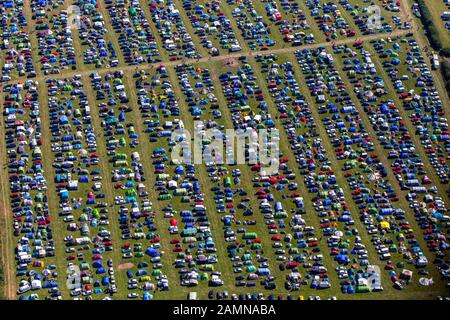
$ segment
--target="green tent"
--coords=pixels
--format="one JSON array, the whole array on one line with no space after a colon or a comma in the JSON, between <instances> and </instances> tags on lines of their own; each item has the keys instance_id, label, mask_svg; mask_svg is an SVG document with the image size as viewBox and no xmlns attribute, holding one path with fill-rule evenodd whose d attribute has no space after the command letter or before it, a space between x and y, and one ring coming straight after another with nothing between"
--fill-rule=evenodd
<instances>
[{"instance_id":1,"label":"green tent","mask_svg":"<svg viewBox=\"0 0 450 320\"><path fill-rule=\"evenodd\" d=\"M136 190L132 189L128 189L127 191L126 189L125 195L128 197L133 197L137 196L137 194Z\"/></svg>"},{"instance_id":2,"label":"green tent","mask_svg":"<svg viewBox=\"0 0 450 320\"><path fill-rule=\"evenodd\" d=\"M251 246L251 250L261 249L260 248L262 247L260 243L253 243Z\"/></svg>"},{"instance_id":3,"label":"green tent","mask_svg":"<svg viewBox=\"0 0 450 320\"><path fill-rule=\"evenodd\" d=\"M257 233L255 232L246 232L244 233L242 238L245 239L256 239L257 237Z\"/></svg>"},{"instance_id":4,"label":"green tent","mask_svg":"<svg viewBox=\"0 0 450 320\"><path fill-rule=\"evenodd\" d=\"M370 290L368 286L364 285L362 286L357 286L356 289L356 293L365 293L370 292Z\"/></svg>"},{"instance_id":5,"label":"green tent","mask_svg":"<svg viewBox=\"0 0 450 320\"><path fill-rule=\"evenodd\" d=\"M203 265L199 268L203 271L214 271L214 266L211 264L206 264L204 265Z\"/></svg>"},{"instance_id":6,"label":"green tent","mask_svg":"<svg viewBox=\"0 0 450 320\"><path fill-rule=\"evenodd\" d=\"M246 267L246 272L254 272L258 269L254 266L252 265Z\"/></svg>"},{"instance_id":7,"label":"green tent","mask_svg":"<svg viewBox=\"0 0 450 320\"><path fill-rule=\"evenodd\" d=\"M151 274L153 276L158 276L162 274L162 271L159 269L154 269Z\"/></svg>"},{"instance_id":8,"label":"green tent","mask_svg":"<svg viewBox=\"0 0 450 320\"><path fill-rule=\"evenodd\" d=\"M248 261L252 259L251 255L249 254L244 254L241 259L243 260L241 261Z\"/></svg>"}]
</instances>

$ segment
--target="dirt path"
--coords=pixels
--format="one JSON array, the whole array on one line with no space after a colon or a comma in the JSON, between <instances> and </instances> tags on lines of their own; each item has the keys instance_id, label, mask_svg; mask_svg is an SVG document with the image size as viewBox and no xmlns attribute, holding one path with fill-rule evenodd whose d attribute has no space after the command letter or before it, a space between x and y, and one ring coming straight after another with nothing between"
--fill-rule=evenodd
<instances>
[{"instance_id":1,"label":"dirt path","mask_svg":"<svg viewBox=\"0 0 450 320\"><path fill-rule=\"evenodd\" d=\"M326 42L293 47L284 48L262 51L255 51L248 53L248 55L269 54L278 54L288 52L292 52L305 49L313 49L325 46L330 46L334 44L338 45L343 44L351 44L355 42L356 38L348 38L332 42ZM125 72L140 69L148 69L159 66L162 64L168 67L177 65L182 63L181 59L176 61L172 61L157 63L143 63L138 66L132 65L123 66L123 65L112 68L106 68L95 70L101 75L113 71L121 70ZM62 70L62 73L53 75L41 75L33 79L35 81L42 81L50 78L59 79L72 77L74 75L79 75L84 76L89 75L92 71L85 70L85 71ZM185 59L183 63L195 63L212 61L212 62L225 60L233 58L237 58L245 54L241 52L212 57L205 57L198 59ZM391 33L370 35L358 38L360 41L367 41L379 39L391 36L401 36L407 34L410 30L397 30ZM8 82L8 84L19 83L24 82L25 78L22 78L18 80Z\"/></svg>"}]
</instances>

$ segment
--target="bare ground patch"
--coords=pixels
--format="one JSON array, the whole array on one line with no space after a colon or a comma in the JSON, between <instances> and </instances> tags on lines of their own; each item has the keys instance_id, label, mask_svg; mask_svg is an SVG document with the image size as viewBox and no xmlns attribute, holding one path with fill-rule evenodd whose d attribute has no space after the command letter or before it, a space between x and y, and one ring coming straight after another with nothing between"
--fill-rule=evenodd
<instances>
[{"instance_id":1,"label":"bare ground patch","mask_svg":"<svg viewBox=\"0 0 450 320\"><path fill-rule=\"evenodd\" d=\"M126 263L120 264L118 266L118 270L122 270L129 269L134 267L134 264L130 262Z\"/></svg>"},{"instance_id":2,"label":"bare ground patch","mask_svg":"<svg viewBox=\"0 0 450 320\"><path fill-rule=\"evenodd\" d=\"M224 66L228 68L232 68L237 69L239 68L240 64L238 59L234 57L230 57L223 60L223 62Z\"/></svg>"}]
</instances>

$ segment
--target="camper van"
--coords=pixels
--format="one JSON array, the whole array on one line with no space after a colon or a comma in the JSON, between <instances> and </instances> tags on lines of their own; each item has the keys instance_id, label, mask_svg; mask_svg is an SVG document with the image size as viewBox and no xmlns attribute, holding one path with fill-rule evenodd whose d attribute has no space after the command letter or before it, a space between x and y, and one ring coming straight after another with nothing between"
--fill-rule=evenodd
<instances>
[{"instance_id":1,"label":"camper van","mask_svg":"<svg viewBox=\"0 0 450 320\"><path fill-rule=\"evenodd\" d=\"M440 69L438 68L440 67L439 56L437 54L433 54L432 59L432 66L434 70Z\"/></svg>"},{"instance_id":2,"label":"camper van","mask_svg":"<svg viewBox=\"0 0 450 320\"><path fill-rule=\"evenodd\" d=\"M236 52L241 51L241 47L238 45L231 45L229 50L231 51L229 52Z\"/></svg>"}]
</instances>

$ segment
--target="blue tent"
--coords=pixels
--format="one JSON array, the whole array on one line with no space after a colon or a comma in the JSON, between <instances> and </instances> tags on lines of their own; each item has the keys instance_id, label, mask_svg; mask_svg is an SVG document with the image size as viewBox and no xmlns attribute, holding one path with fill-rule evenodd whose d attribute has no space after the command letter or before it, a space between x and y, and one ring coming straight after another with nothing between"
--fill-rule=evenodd
<instances>
[{"instance_id":1,"label":"blue tent","mask_svg":"<svg viewBox=\"0 0 450 320\"><path fill-rule=\"evenodd\" d=\"M146 291L143 293L143 300L151 300L153 297L153 295Z\"/></svg>"},{"instance_id":2,"label":"blue tent","mask_svg":"<svg viewBox=\"0 0 450 320\"><path fill-rule=\"evenodd\" d=\"M61 190L59 193L59 197L60 195L61 200L67 200L69 196L69 192L68 191L64 189L65 190Z\"/></svg>"},{"instance_id":3,"label":"blue tent","mask_svg":"<svg viewBox=\"0 0 450 320\"><path fill-rule=\"evenodd\" d=\"M195 107L193 108L192 109L191 114L194 116L201 115L202 113L202 112L199 108Z\"/></svg>"},{"instance_id":4,"label":"blue tent","mask_svg":"<svg viewBox=\"0 0 450 320\"><path fill-rule=\"evenodd\" d=\"M48 283L44 283L42 286L42 288L46 289L47 288L54 288L59 286L59 283L57 282L46 282Z\"/></svg>"},{"instance_id":5,"label":"blue tent","mask_svg":"<svg viewBox=\"0 0 450 320\"><path fill-rule=\"evenodd\" d=\"M148 272L146 270L142 269L141 269L136 272L136 276L144 276L148 274Z\"/></svg>"},{"instance_id":6,"label":"blue tent","mask_svg":"<svg viewBox=\"0 0 450 320\"><path fill-rule=\"evenodd\" d=\"M155 154L165 154L166 152L167 151L163 148L157 148L152 152Z\"/></svg>"},{"instance_id":7,"label":"blue tent","mask_svg":"<svg viewBox=\"0 0 450 320\"><path fill-rule=\"evenodd\" d=\"M160 256L160 252L159 251L155 249L150 247L150 249L149 247L146 251L146 255L147 254L152 257Z\"/></svg>"},{"instance_id":8,"label":"blue tent","mask_svg":"<svg viewBox=\"0 0 450 320\"><path fill-rule=\"evenodd\" d=\"M134 197L129 197L127 198L126 199L126 203L133 203L137 201L138 200Z\"/></svg>"},{"instance_id":9,"label":"blue tent","mask_svg":"<svg viewBox=\"0 0 450 320\"><path fill-rule=\"evenodd\" d=\"M258 267L257 274L261 276L266 276L270 275L270 271L269 268L259 268Z\"/></svg>"},{"instance_id":10,"label":"blue tent","mask_svg":"<svg viewBox=\"0 0 450 320\"><path fill-rule=\"evenodd\" d=\"M432 214L432 217L438 219L438 220L442 219L443 215L441 213L437 212L436 212Z\"/></svg>"},{"instance_id":11,"label":"blue tent","mask_svg":"<svg viewBox=\"0 0 450 320\"><path fill-rule=\"evenodd\" d=\"M335 256L335 261L337 261L339 263L348 263L350 262L350 258L346 255L340 254Z\"/></svg>"},{"instance_id":12,"label":"blue tent","mask_svg":"<svg viewBox=\"0 0 450 320\"><path fill-rule=\"evenodd\" d=\"M338 217L338 221L342 222L346 222L351 220L351 216L347 215L341 215Z\"/></svg>"},{"instance_id":13,"label":"blue tent","mask_svg":"<svg viewBox=\"0 0 450 320\"><path fill-rule=\"evenodd\" d=\"M393 214L393 209L391 208L383 208L379 210L379 214L382 215L389 215Z\"/></svg>"},{"instance_id":14,"label":"blue tent","mask_svg":"<svg viewBox=\"0 0 450 320\"><path fill-rule=\"evenodd\" d=\"M176 167L175 172L177 174L184 174L184 167L180 165Z\"/></svg>"},{"instance_id":15,"label":"blue tent","mask_svg":"<svg viewBox=\"0 0 450 320\"><path fill-rule=\"evenodd\" d=\"M68 116L61 116L59 122L61 125L64 125L69 123L69 121L67 117Z\"/></svg>"},{"instance_id":16,"label":"blue tent","mask_svg":"<svg viewBox=\"0 0 450 320\"><path fill-rule=\"evenodd\" d=\"M185 216L187 217L183 217L182 220L183 223L190 223L195 222L195 218L190 216Z\"/></svg>"},{"instance_id":17,"label":"blue tent","mask_svg":"<svg viewBox=\"0 0 450 320\"><path fill-rule=\"evenodd\" d=\"M100 268L99 268L96 270L96 274L105 274L106 273L106 269L102 267Z\"/></svg>"},{"instance_id":18,"label":"blue tent","mask_svg":"<svg viewBox=\"0 0 450 320\"><path fill-rule=\"evenodd\" d=\"M200 189L200 185L198 181L195 181L193 184L193 190L195 191L199 191Z\"/></svg>"},{"instance_id":19,"label":"blue tent","mask_svg":"<svg viewBox=\"0 0 450 320\"><path fill-rule=\"evenodd\" d=\"M192 212L188 210L184 210L180 212L180 216L184 217L187 216L192 216Z\"/></svg>"},{"instance_id":20,"label":"blue tent","mask_svg":"<svg viewBox=\"0 0 450 320\"><path fill-rule=\"evenodd\" d=\"M273 120L271 119L267 119L269 120L266 120L265 124L269 127L275 126L275 124Z\"/></svg>"},{"instance_id":21,"label":"blue tent","mask_svg":"<svg viewBox=\"0 0 450 320\"><path fill-rule=\"evenodd\" d=\"M64 182L68 180L67 176L62 174L57 174L55 177L55 182L58 183Z\"/></svg>"},{"instance_id":22,"label":"blue tent","mask_svg":"<svg viewBox=\"0 0 450 320\"><path fill-rule=\"evenodd\" d=\"M223 221L225 227L226 226L230 226L231 224L231 218L227 217L225 217Z\"/></svg>"}]
</instances>

